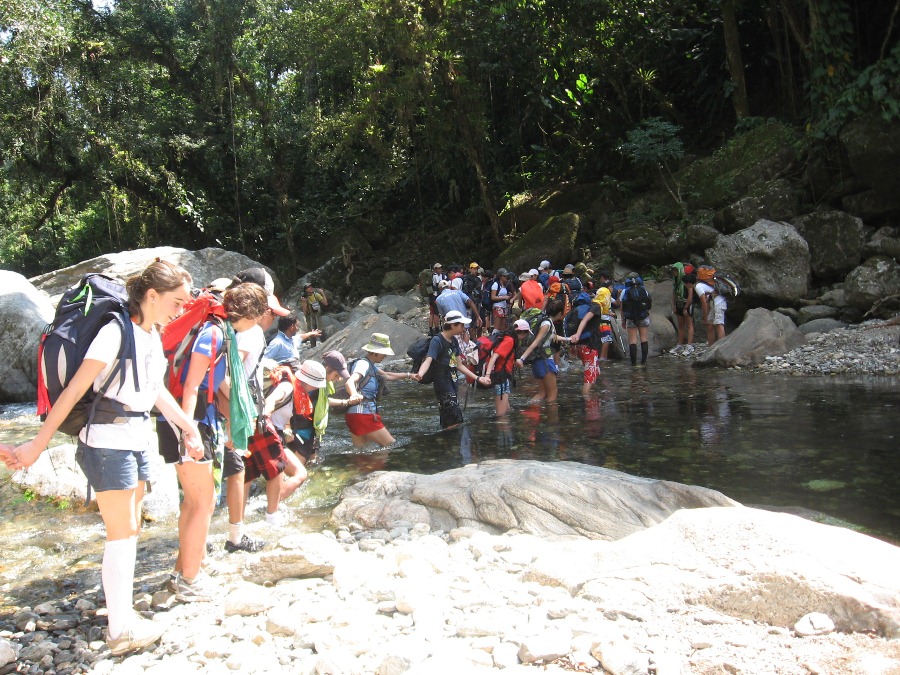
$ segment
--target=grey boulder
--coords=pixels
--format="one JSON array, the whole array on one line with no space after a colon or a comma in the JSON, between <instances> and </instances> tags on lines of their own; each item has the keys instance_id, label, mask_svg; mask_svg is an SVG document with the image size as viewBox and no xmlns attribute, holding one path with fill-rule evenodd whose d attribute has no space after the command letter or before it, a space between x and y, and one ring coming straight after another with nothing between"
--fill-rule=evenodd
<instances>
[{"instance_id":1,"label":"grey boulder","mask_svg":"<svg viewBox=\"0 0 900 675\"><path fill-rule=\"evenodd\" d=\"M733 332L715 343L699 358L694 362L696 366L719 366L726 367L756 365L763 362L766 356L781 355L803 344L806 340L791 319L783 314L761 308L756 308L747 312L743 321Z\"/></svg>"},{"instance_id":2,"label":"grey boulder","mask_svg":"<svg viewBox=\"0 0 900 675\"><path fill-rule=\"evenodd\" d=\"M780 303L794 304L807 293L810 270L810 253L807 243L794 227L788 223L759 220L752 226L731 235L720 236L713 247L706 250L706 257L714 267L730 273L736 277L748 297Z\"/></svg>"},{"instance_id":3,"label":"grey boulder","mask_svg":"<svg viewBox=\"0 0 900 675\"><path fill-rule=\"evenodd\" d=\"M809 245L811 271L814 276L821 279L844 275L857 266L863 254L863 248L865 240L863 223L861 219L840 211L831 210L811 213L794 219L792 223Z\"/></svg>"},{"instance_id":4,"label":"grey boulder","mask_svg":"<svg viewBox=\"0 0 900 675\"><path fill-rule=\"evenodd\" d=\"M332 513L332 521L337 524L357 523L367 528L390 529L400 524L427 523L433 530L469 527L493 533L514 530L539 536L578 536L592 539L615 540L658 523L679 509L712 506L737 506L736 502L713 490L671 482L637 477L609 469L570 462L543 463L538 461L491 460L432 475L397 472L376 472L363 481L344 490L341 502Z\"/></svg>"},{"instance_id":5,"label":"grey boulder","mask_svg":"<svg viewBox=\"0 0 900 675\"><path fill-rule=\"evenodd\" d=\"M882 299L900 294L900 265L896 260L883 256L873 256L848 274L844 283L845 296L849 305L864 312L868 311Z\"/></svg>"},{"instance_id":6,"label":"grey boulder","mask_svg":"<svg viewBox=\"0 0 900 675\"><path fill-rule=\"evenodd\" d=\"M52 321L55 311L51 302L22 275L10 271L0 270L0 333L3 337L0 347L0 402L34 401L36 397L37 375L37 352L43 328Z\"/></svg>"}]
</instances>

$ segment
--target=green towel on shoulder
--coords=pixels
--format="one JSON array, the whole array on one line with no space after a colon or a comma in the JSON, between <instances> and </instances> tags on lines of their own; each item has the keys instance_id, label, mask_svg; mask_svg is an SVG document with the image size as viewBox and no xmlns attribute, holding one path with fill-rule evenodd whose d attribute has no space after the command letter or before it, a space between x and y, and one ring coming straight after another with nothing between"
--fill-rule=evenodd
<instances>
[{"instance_id":1,"label":"green towel on shoulder","mask_svg":"<svg viewBox=\"0 0 900 675\"><path fill-rule=\"evenodd\" d=\"M230 388L230 414L229 427L232 444L235 450L244 451L248 449L248 440L254 430L257 414L257 409L252 396L243 363L236 342L236 335L230 322L225 322L226 339L228 346L228 370L231 377Z\"/></svg>"}]
</instances>

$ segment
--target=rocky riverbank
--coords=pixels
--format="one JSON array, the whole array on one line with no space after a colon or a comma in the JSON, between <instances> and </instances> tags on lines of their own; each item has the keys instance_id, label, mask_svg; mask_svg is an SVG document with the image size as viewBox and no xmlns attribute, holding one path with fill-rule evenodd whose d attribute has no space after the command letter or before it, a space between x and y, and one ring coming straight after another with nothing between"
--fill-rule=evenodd
<instances>
[{"instance_id":1,"label":"rocky riverbank","mask_svg":"<svg viewBox=\"0 0 900 675\"><path fill-rule=\"evenodd\" d=\"M158 644L125 658L111 657L102 640L105 618L97 587L76 589L67 599L19 609L0 622L0 673L140 673L148 675L179 673L392 673L563 672L665 675L695 673L863 674L900 673L900 614L896 584L888 580L900 563L899 549L850 531L741 507L682 510L661 524L612 543L573 538L549 540L519 533L492 535L469 528L433 532L424 524L369 531L352 524L319 534L283 536L273 550L238 556L216 553L212 562L223 588L220 602L178 605L164 586L166 574L160 570L139 578L138 611L170 626Z\"/></svg>"},{"instance_id":2,"label":"rocky riverbank","mask_svg":"<svg viewBox=\"0 0 900 675\"><path fill-rule=\"evenodd\" d=\"M853 325L823 333L809 333L805 343L781 355L766 356L761 364L749 366L734 366L739 370L750 370L758 372L799 376L820 375L849 375L894 376L900 374L900 325L895 321L870 321L857 325ZM709 348L704 344L697 343L693 352L686 358L697 359L706 354ZM669 353L672 357L679 358L684 355Z\"/></svg>"}]
</instances>

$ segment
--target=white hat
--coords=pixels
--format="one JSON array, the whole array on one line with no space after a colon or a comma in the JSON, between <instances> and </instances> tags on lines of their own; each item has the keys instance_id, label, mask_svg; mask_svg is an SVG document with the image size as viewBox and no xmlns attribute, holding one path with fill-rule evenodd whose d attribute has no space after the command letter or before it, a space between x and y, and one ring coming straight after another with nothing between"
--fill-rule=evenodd
<instances>
[{"instance_id":1,"label":"white hat","mask_svg":"<svg viewBox=\"0 0 900 675\"><path fill-rule=\"evenodd\" d=\"M453 310L448 312L444 318L444 323L450 324L459 323L464 325L468 325L471 323L471 319L463 316L462 313L457 310Z\"/></svg>"},{"instance_id":2,"label":"white hat","mask_svg":"<svg viewBox=\"0 0 900 675\"><path fill-rule=\"evenodd\" d=\"M544 270L549 269L550 267L550 261L546 260L542 260L539 266L539 269Z\"/></svg>"},{"instance_id":3,"label":"white hat","mask_svg":"<svg viewBox=\"0 0 900 675\"><path fill-rule=\"evenodd\" d=\"M297 378L301 381L315 388L324 388L326 381L326 371L323 365L315 361L305 360L300 366L296 373Z\"/></svg>"},{"instance_id":4,"label":"white hat","mask_svg":"<svg viewBox=\"0 0 900 675\"><path fill-rule=\"evenodd\" d=\"M530 326L526 320L522 319L519 319L514 322L514 330L519 331L527 331L531 334Z\"/></svg>"},{"instance_id":5,"label":"white hat","mask_svg":"<svg viewBox=\"0 0 900 675\"><path fill-rule=\"evenodd\" d=\"M448 280L444 279L439 282L438 287L438 288L442 290L447 288L451 286L451 282Z\"/></svg>"},{"instance_id":6,"label":"white hat","mask_svg":"<svg viewBox=\"0 0 900 675\"><path fill-rule=\"evenodd\" d=\"M539 275L539 271L536 269L532 268L528 273L530 276L537 276Z\"/></svg>"}]
</instances>

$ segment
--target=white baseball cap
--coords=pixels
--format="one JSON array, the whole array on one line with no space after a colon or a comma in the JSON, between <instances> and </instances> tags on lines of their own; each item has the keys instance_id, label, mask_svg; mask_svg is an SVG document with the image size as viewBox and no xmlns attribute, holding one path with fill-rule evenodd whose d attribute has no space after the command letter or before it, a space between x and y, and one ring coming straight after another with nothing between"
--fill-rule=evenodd
<instances>
[{"instance_id":1,"label":"white baseball cap","mask_svg":"<svg viewBox=\"0 0 900 675\"><path fill-rule=\"evenodd\" d=\"M471 319L463 316L462 313L457 310L453 310L448 312L444 318L444 323L450 324L459 323L466 325L468 325L471 323Z\"/></svg>"}]
</instances>

